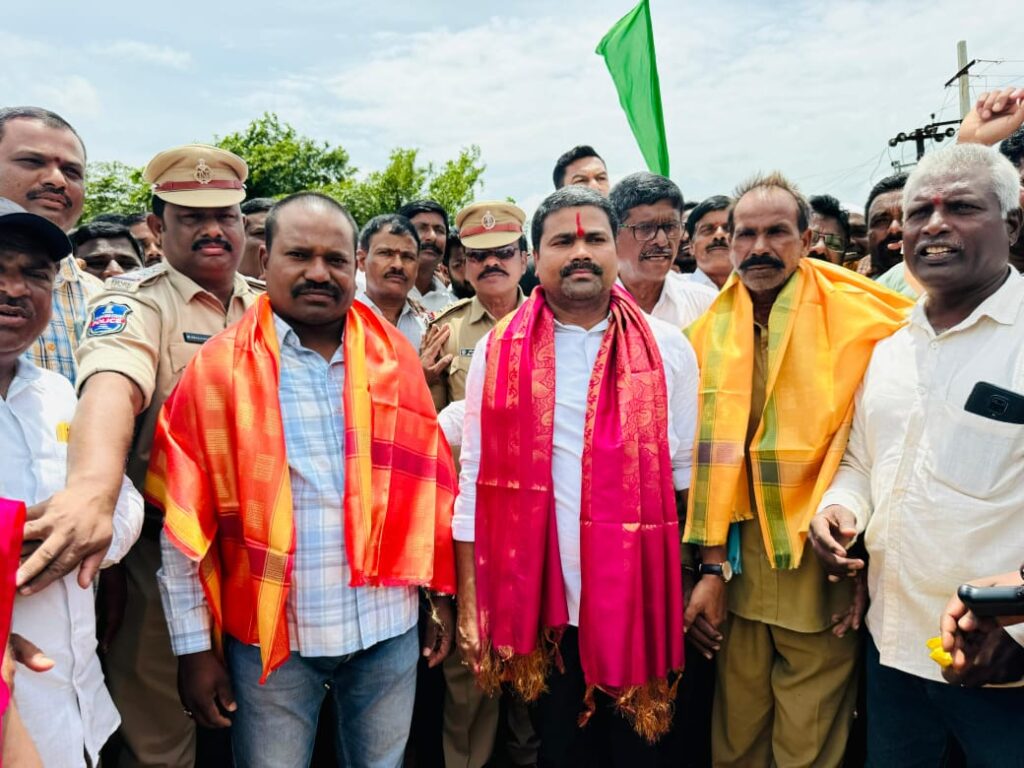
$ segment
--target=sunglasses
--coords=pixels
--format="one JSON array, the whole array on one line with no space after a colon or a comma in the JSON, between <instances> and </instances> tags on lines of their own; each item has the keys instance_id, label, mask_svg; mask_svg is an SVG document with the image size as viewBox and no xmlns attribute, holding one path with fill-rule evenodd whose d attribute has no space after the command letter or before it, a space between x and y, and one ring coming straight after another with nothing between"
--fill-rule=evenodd
<instances>
[{"instance_id":1,"label":"sunglasses","mask_svg":"<svg viewBox=\"0 0 1024 768\"><path fill-rule=\"evenodd\" d=\"M517 243L501 248L475 250L477 249L465 249L466 260L478 264L483 264L490 258L494 257L503 262L518 257L520 253Z\"/></svg>"}]
</instances>

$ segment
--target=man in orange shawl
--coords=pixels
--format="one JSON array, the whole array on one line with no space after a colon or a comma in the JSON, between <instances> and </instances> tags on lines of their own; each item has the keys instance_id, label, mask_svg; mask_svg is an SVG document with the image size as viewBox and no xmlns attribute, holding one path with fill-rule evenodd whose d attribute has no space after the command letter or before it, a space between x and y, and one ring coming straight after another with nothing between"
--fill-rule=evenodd
<instances>
[{"instance_id":1,"label":"man in orange shawl","mask_svg":"<svg viewBox=\"0 0 1024 768\"><path fill-rule=\"evenodd\" d=\"M700 568L713 577L701 579L695 587L686 614L693 622L689 636L708 653L717 653L717 681L712 720L712 751L716 765L840 765L852 721L856 690L857 634L863 598L856 602L849 585L829 583L816 557L805 555L808 524L839 463L850 428L854 396L877 341L893 333L902 323L910 301L840 267L806 257L810 243L809 207L797 190L779 174L756 178L739 189L729 216L732 261L736 270L706 314L687 330L700 363L701 377L696 452L684 539L706 547L730 543L730 561Z\"/></svg>"},{"instance_id":2,"label":"man in orange shawl","mask_svg":"<svg viewBox=\"0 0 1024 768\"><path fill-rule=\"evenodd\" d=\"M468 375L460 489L453 526L460 584L459 643L464 660L473 666L486 690L507 682L533 706L534 724L540 739L539 766L597 765L647 766L660 764L656 741L670 727L677 674L683 663L682 593L676 497L684 498L690 464L697 370L691 348L675 326L645 316L629 295L615 286L617 218L608 200L583 187L566 187L549 196L534 214L532 236L540 285L517 311L505 318L477 345Z\"/></svg>"},{"instance_id":3,"label":"man in orange shawl","mask_svg":"<svg viewBox=\"0 0 1024 768\"><path fill-rule=\"evenodd\" d=\"M450 451L440 431L416 353L402 335L365 306L354 301L355 225L347 211L330 197L301 192L279 202L267 217L264 258L268 290L237 324L207 342L193 360L160 415L146 487L147 498L165 512L161 585L186 713L208 728L231 726L234 760L245 766L308 765L322 701L330 689L338 716L337 747L347 765L400 766L410 726L419 651L435 666L451 649L451 596L455 589L451 525L455 478ZM421 647L417 630L419 586L429 588L436 611Z\"/></svg>"}]
</instances>

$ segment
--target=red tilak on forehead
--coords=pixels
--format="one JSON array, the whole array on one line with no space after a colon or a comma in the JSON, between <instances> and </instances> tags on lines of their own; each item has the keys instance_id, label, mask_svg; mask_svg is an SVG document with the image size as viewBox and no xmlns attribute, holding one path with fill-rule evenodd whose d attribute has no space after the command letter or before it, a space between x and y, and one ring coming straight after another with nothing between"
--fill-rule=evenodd
<instances>
[{"instance_id":1,"label":"red tilak on forehead","mask_svg":"<svg viewBox=\"0 0 1024 768\"><path fill-rule=\"evenodd\" d=\"M931 202L932 202L934 206L940 206L943 202L943 198L940 194L936 194L931 198Z\"/></svg>"},{"instance_id":2,"label":"red tilak on forehead","mask_svg":"<svg viewBox=\"0 0 1024 768\"><path fill-rule=\"evenodd\" d=\"M585 237L585 232L582 226L581 221L581 215L579 211L577 211L576 216L576 236L581 238Z\"/></svg>"}]
</instances>

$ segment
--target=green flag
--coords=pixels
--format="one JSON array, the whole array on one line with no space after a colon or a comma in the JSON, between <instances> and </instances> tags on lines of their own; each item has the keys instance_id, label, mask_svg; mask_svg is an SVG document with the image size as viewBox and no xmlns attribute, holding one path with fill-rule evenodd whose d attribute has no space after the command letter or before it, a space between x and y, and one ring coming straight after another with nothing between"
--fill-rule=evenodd
<instances>
[{"instance_id":1,"label":"green flag","mask_svg":"<svg viewBox=\"0 0 1024 768\"><path fill-rule=\"evenodd\" d=\"M639 4L617 22L597 45L596 53L603 56L619 95L619 100L650 171L668 177L669 173L669 161L656 62L653 31L648 0L642 0Z\"/></svg>"}]
</instances>

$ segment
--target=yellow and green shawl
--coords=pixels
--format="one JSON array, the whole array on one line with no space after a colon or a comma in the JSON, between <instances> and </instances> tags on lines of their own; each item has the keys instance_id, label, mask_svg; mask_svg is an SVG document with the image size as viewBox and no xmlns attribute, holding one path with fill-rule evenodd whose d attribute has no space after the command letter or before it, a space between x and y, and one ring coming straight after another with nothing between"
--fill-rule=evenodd
<instances>
[{"instance_id":1,"label":"yellow and green shawl","mask_svg":"<svg viewBox=\"0 0 1024 768\"><path fill-rule=\"evenodd\" d=\"M768 323L768 371L764 410L750 445L750 461L756 510L751 509L747 475L746 444L754 364L754 321L751 297L735 273L707 312L686 330L698 358L700 378L696 448L684 541L705 546L725 545L730 523L758 518L772 567L789 570L799 566L809 521L835 473L844 452L852 420L854 396L864 374L876 342L894 333L902 324L913 302L847 269L806 257L775 299Z\"/></svg>"}]
</instances>

